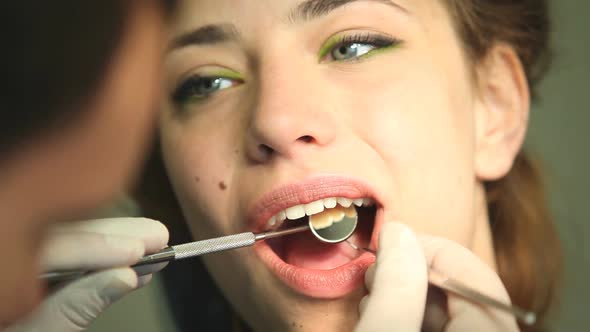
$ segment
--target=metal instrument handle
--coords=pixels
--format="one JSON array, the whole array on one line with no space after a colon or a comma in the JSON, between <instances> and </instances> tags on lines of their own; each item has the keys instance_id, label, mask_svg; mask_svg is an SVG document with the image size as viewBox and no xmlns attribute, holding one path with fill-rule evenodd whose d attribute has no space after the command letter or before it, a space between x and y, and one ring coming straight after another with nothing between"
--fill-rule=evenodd
<instances>
[{"instance_id":1,"label":"metal instrument handle","mask_svg":"<svg viewBox=\"0 0 590 332\"><path fill-rule=\"evenodd\" d=\"M217 252L251 246L256 242L255 233L249 232L236 234L188 243L172 246L175 252L175 260L178 260L202 255Z\"/></svg>"},{"instance_id":2,"label":"metal instrument handle","mask_svg":"<svg viewBox=\"0 0 590 332\"><path fill-rule=\"evenodd\" d=\"M171 246L163 249L153 254L147 255L143 257L135 264L132 267L184 259L217 252L251 246L257 241L301 232L310 229L307 225L300 227L258 234L247 232L215 238ZM93 271L53 271L42 274L40 278L52 283L79 278L87 273L91 273Z\"/></svg>"}]
</instances>

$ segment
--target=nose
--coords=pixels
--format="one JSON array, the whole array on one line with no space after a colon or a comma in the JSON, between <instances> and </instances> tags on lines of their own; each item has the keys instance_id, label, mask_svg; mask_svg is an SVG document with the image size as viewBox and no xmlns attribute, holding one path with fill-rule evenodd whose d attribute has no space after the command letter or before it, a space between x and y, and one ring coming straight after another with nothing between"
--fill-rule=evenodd
<instances>
[{"instance_id":1,"label":"nose","mask_svg":"<svg viewBox=\"0 0 590 332\"><path fill-rule=\"evenodd\" d=\"M310 79L311 75L306 75L305 70L294 66L286 66L283 62L282 67L266 68L265 72L261 71L256 100L253 107L248 128L246 151L250 159L261 164L275 158L286 158L291 159L304 158L310 150L329 145L333 140L336 132L335 113L330 111L330 103L326 100L322 100L324 96L321 81Z\"/></svg>"}]
</instances>

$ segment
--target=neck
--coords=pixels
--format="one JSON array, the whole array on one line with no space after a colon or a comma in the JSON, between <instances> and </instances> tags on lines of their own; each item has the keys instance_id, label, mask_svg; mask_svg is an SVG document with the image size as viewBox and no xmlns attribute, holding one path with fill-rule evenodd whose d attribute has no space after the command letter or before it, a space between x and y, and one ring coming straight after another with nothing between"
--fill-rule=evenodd
<instances>
[{"instance_id":1,"label":"neck","mask_svg":"<svg viewBox=\"0 0 590 332\"><path fill-rule=\"evenodd\" d=\"M497 271L495 256L488 210L485 190L483 184L479 184L477 187L475 196L475 209L476 213L475 218L475 226L472 241L470 248L475 254L492 268Z\"/></svg>"}]
</instances>

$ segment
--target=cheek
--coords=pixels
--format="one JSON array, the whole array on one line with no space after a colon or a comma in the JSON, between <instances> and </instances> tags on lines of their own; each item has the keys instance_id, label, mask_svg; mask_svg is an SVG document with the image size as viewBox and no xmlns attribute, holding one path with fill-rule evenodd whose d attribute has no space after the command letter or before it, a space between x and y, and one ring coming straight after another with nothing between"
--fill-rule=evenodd
<instances>
[{"instance_id":1,"label":"cheek","mask_svg":"<svg viewBox=\"0 0 590 332\"><path fill-rule=\"evenodd\" d=\"M231 225L227 223L232 189L232 176L235 165L233 152L230 147L234 145L228 128L204 126L194 123L163 125L162 138L163 157L172 185L188 223L194 229L193 233L202 236L215 236L230 232Z\"/></svg>"},{"instance_id":2,"label":"cheek","mask_svg":"<svg viewBox=\"0 0 590 332\"><path fill-rule=\"evenodd\" d=\"M405 76L399 75L394 79L384 80L370 88L372 92L357 101L356 109L362 109L354 123L358 124L357 132L361 132L368 145L375 149L385 163L393 184L392 204L393 208L387 217L409 223L417 231L440 235L465 243L471 231L473 188L473 145L474 139L469 88L462 75L449 76L437 68L435 64L421 63L411 66L416 69Z\"/></svg>"}]
</instances>

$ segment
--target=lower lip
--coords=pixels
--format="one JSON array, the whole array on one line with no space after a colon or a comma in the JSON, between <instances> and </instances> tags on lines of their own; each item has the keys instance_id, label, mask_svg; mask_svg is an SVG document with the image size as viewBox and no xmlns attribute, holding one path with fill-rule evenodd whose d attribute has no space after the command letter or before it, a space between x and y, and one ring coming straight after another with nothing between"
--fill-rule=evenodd
<instances>
[{"instance_id":1,"label":"lower lip","mask_svg":"<svg viewBox=\"0 0 590 332\"><path fill-rule=\"evenodd\" d=\"M353 260L339 267L329 270L316 270L303 268L289 264L282 260L266 242L260 241L254 247L255 251L261 259L281 281L294 290L308 297L322 299L333 299L343 297L352 292L363 285L364 276L367 270L375 261L375 255L369 252L365 252ZM371 235L370 244L371 249L376 250L377 246L377 232L382 222L382 209L378 209L375 219L373 234Z\"/></svg>"},{"instance_id":2,"label":"lower lip","mask_svg":"<svg viewBox=\"0 0 590 332\"><path fill-rule=\"evenodd\" d=\"M273 251L269 245L264 242L260 242L255 245L255 249L258 255L285 284L296 291L308 297L324 299L331 299L343 297L362 285L364 275L369 266L376 260L373 254L366 252L348 263L331 270L315 270L302 268L286 263Z\"/></svg>"}]
</instances>

